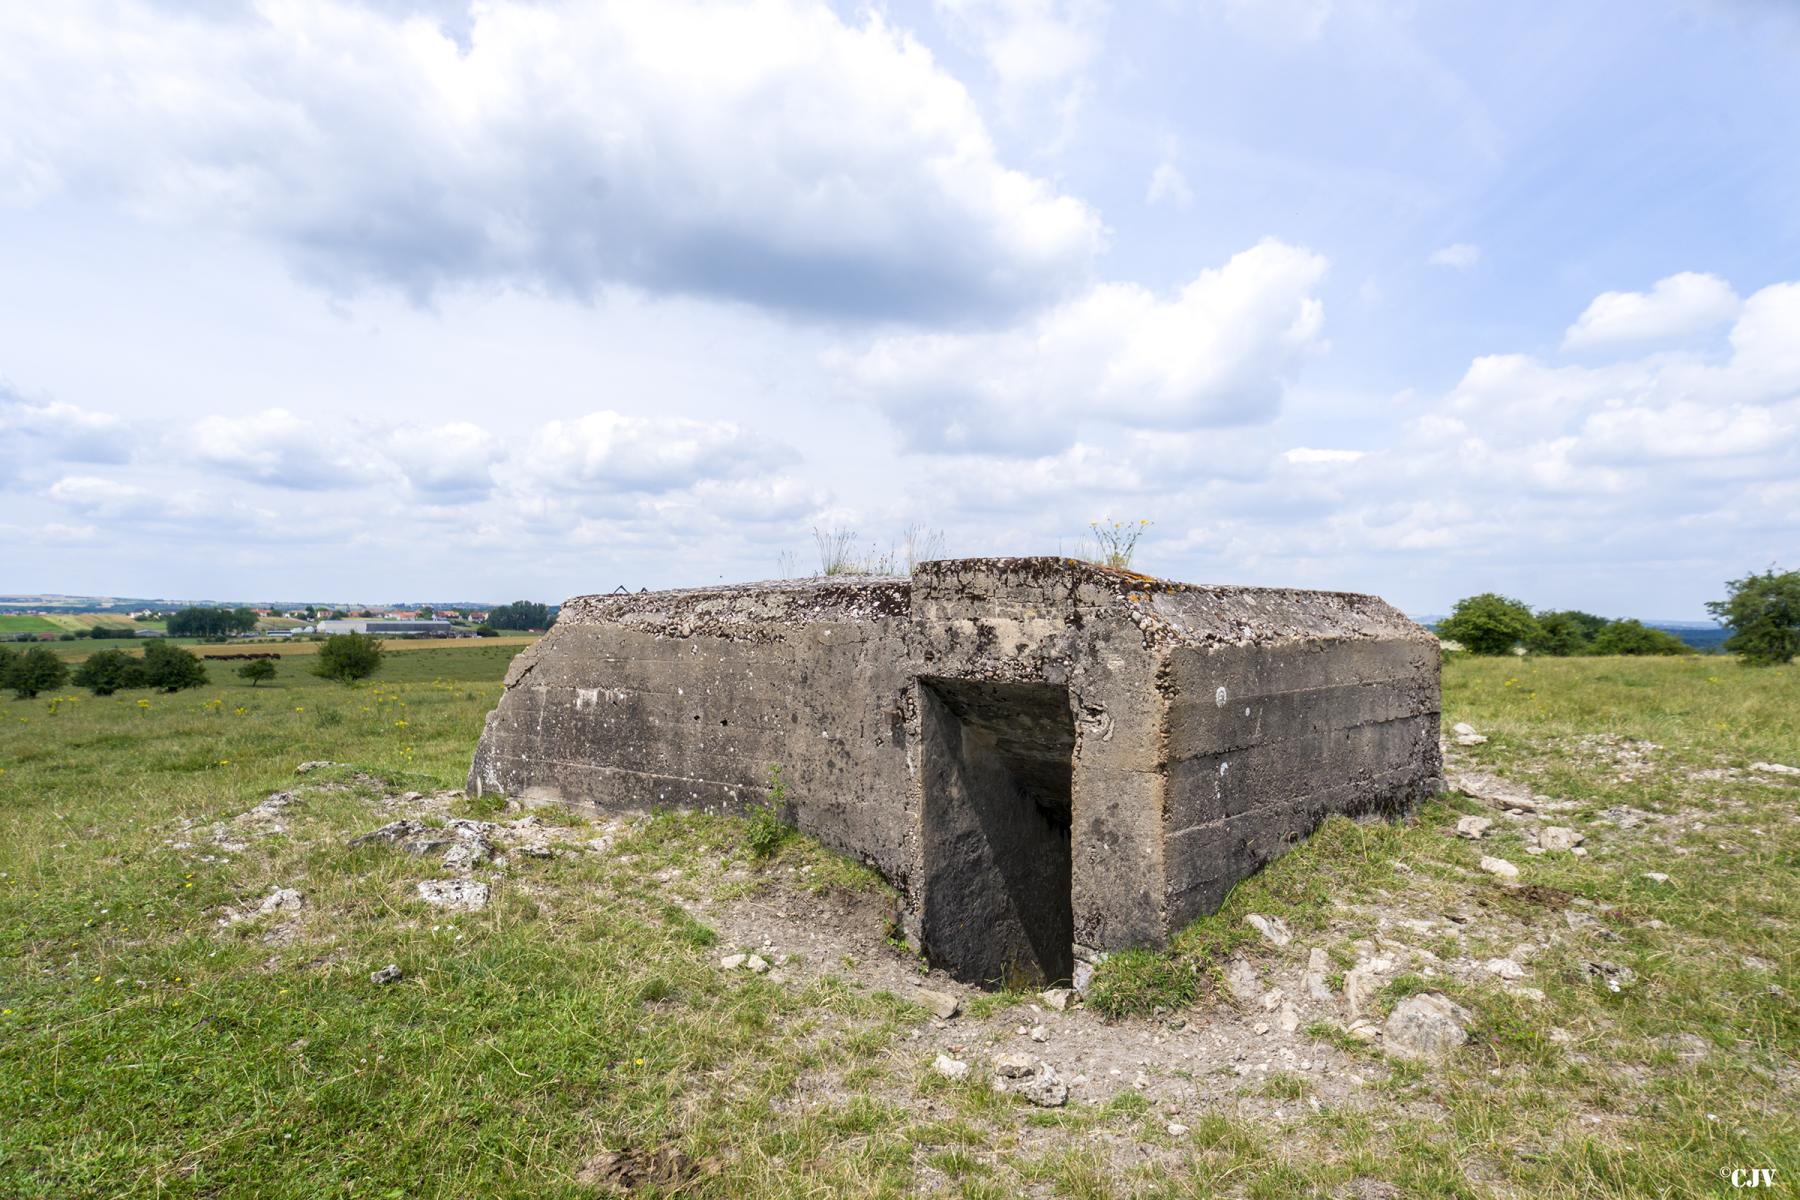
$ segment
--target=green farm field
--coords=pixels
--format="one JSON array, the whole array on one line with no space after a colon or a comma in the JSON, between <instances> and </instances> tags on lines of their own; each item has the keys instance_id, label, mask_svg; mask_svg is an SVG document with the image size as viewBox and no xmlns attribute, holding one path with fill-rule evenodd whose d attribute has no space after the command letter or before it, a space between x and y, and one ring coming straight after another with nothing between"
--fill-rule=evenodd
<instances>
[{"instance_id":1,"label":"green farm field","mask_svg":"<svg viewBox=\"0 0 1800 1200\"><path fill-rule=\"evenodd\" d=\"M1086 1007L1056 1012L1033 994L949 986L886 937L890 892L867 872L796 836L780 840L738 818L669 814L607 819L455 794L516 645L487 640L390 654L376 679L346 689L282 660L276 680L253 689L220 663L200 691L0 700L0 1195L27 1197L586 1197L598 1195L1076 1197L1713 1197L1731 1195L1730 1171L1772 1167L1784 1187L1800 1173L1800 781L1754 764L1800 764L1800 669L1743 670L1728 659L1450 660L1444 670L1444 722L1469 721L1490 740L1451 752L1451 775L1510 784L1535 812L1448 792L1403 824L1332 822L1188 930L1170 951L1109 960ZM1414 1062L1354 1033L1350 974L1373 981L1360 1012L1377 1025L1405 996L1437 991L1467 1010L1469 1040L1442 1062ZM483 827L495 854L459 877L492 893L479 912L432 908L418 892L450 871L432 856L348 840L400 817L451 840ZM1020 1050L1055 1065L1072 1086L1066 1107L1038 1108L995 1087L989 1059ZM1526 852L1548 824L1579 831L1587 854ZM955 992L962 1012L945 1022L927 1013L914 983ZM1292 942L1273 946L1243 920L1251 912L1285 920ZM767 954L768 973L720 969L733 950ZM1453 835L1460 816L1493 822L1480 841ZM1482 870L1489 855L1517 864L1516 881ZM973 1067L959 1079L939 1073L939 1055Z\"/></svg>"}]
</instances>

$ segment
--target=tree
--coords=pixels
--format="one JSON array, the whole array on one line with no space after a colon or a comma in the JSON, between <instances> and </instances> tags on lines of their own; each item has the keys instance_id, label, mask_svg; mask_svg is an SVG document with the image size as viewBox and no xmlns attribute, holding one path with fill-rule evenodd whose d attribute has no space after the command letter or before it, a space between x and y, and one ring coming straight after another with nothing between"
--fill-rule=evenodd
<instances>
[{"instance_id":1,"label":"tree","mask_svg":"<svg viewBox=\"0 0 1800 1200\"><path fill-rule=\"evenodd\" d=\"M142 663L145 686L170 693L189 688L203 686L208 680L207 672L197 656L177 646L161 641L146 645Z\"/></svg>"},{"instance_id":2,"label":"tree","mask_svg":"<svg viewBox=\"0 0 1800 1200\"><path fill-rule=\"evenodd\" d=\"M476 627L474 631L476 636L482 638L499 636L498 631L487 624L481 624Z\"/></svg>"},{"instance_id":3,"label":"tree","mask_svg":"<svg viewBox=\"0 0 1800 1200\"><path fill-rule=\"evenodd\" d=\"M28 650L21 654L8 656L8 661L4 664L5 676L0 685L11 688L17 699L33 699L41 692L58 688L68 680L69 670L63 660L46 648L40 646Z\"/></svg>"},{"instance_id":4,"label":"tree","mask_svg":"<svg viewBox=\"0 0 1800 1200\"><path fill-rule=\"evenodd\" d=\"M316 675L348 684L373 674L380 664L383 654L383 645L379 640L365 634L350 633L330 636L320 648L313 670Z\"/></svg>"},{"instance_id":5,"label":"tree","mask_svg":"<svg viewBox=\"0 0 1800 1200\"><path fill-rule=\"evenodd\" d=\"M277 672L275 661L268 659L256 659L238 668L236 673L239 677L249 680L253 689L262 682L274 678Z\"/></svg>"},{"instance_id":6,"label":"tree","mask_svg":"<svg viewBox=\"0 0 1800 1200\"><path fill-rule=\"evenodd\" d=\"M1556 656L1578 655L1587 652L1593 638L1608 622L1605 618L1578 610L1545 611L1536 614L1535 618L1539 627L1539 635L1527 640L1527 648L1535 653Z\"/></svg>"},{"instance_id":7,"label":"tree","mask_svg":"<svg viewBox=\"0 0 1800 1200\"><path fill-rule=\"evenodd\" d=\"M1725 600L1709 602L1706 606L1719 623L1733 631L1722 645L1726 651L1738 654L1743 665L1765 666L1790 663L1800 651L1800 571L1777 572L1773 567L1762 573L1727 582L1728 596Z\"/></svg>"},{"instance_id":8,"label":"tree","mask_svg":"<svg viewBox=\"0 0 1800 1200\"><path fill-rule=\"evenodd\" d=\"M147 686L143 660L118 649L105 649L91 654L72 674L72 683L88 688L97 696L110 695L119 690Z\"/></svg>"},{"instance_id":9,"label":"tree","mask_svg":"<svg viewBox=\"0 0 1800 1200\"><path fill-rule=\"evenodd\" d=\"M1498 655L1510 653L1519 643L1526 643L1542 635L1537 622L1524 603L1493 593L1485 593L1457 601L1450 616L1438 624L1436 631L1440 637L1456 641L1471 653L1481 655Z\"/></svg>"},{"instance_id":10,"label":"tree","mask_svg":"<svg viewBox=\"0 0 1800 1200\"><path fill-rule=\"evenodd\" d=\"M1665 631L1651 628L1634 619L1624 619L1607 623L1595 637L1589 650L1595 655L1677 655L1691 652L1691 648L1679 638Z\"/></svg>"},{"instance_id":11,"label":"tree","mask_svg":"<svg viewBox=\"0 0 1800 1200\"><path fill-rule=\"evenodd\" d=\"M550 609L546 605L527 601L516 601L490 611L486 624L497 630L540 630L548 628L552 620Z\"/></svg>"},{"instance_id":12,"label":"tree","mask_svg":"<svg viewBox=\"0 0 1800 1200\"><path fill-rule=\"evenodd\" d=\"M255 628L258 620L257 614L250 608L188 607L169 617L167 629L170 636L185 637L224 637L233 633L247 633Z\"/></svg>"}]
</instances>

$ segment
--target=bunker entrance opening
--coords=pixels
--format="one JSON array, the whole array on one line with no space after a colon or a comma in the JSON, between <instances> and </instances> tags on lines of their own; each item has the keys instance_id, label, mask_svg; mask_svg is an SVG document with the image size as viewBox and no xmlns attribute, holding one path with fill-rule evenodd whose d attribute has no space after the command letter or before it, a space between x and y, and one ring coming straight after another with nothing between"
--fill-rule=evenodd
<instances>
[{"instance_id":1,"label":"bunker entrance opening","mask_svg":"<svg viewBox=\"0 0 1800 1200\"><path fill-rule=\"evenodd\" d=\"M1068 981L1073 969L1071 874L1072 777L1075 728L1068 690L1061 686L921 678L919 690L922 722L923 948L930 962L965 982L1024 986Z\"/></svg>"}]
</instances>

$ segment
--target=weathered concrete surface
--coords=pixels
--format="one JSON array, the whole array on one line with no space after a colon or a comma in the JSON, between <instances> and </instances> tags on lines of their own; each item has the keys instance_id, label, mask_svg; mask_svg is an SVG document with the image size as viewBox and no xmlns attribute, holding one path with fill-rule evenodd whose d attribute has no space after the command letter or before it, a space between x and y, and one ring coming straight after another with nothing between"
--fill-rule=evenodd
<instances>
[{"instance_id":1,"label":"weathered concrete surface","mask_svg":"<svg viewBox=\"0 0 1800 1200\"><path fill-rule=\"evenodd\" d=\"M1355 594L1183 585L1060 558L946 560L919 565L910 579L841 578L571 599L547 636L516 658L471 766L470 788L614 809L664 806L733 811L768 798L771 765L780 764L790 818L803 830L879 869L905 896L905 930L934 961L971 980L1067 979L1075 963L1118 948L1160 945L1185 922L1216 908L1233 885L1335 813L1399 812L1440 787L1438 648L1431 636L1379 599Z\"/></svg>"}]
</instances>

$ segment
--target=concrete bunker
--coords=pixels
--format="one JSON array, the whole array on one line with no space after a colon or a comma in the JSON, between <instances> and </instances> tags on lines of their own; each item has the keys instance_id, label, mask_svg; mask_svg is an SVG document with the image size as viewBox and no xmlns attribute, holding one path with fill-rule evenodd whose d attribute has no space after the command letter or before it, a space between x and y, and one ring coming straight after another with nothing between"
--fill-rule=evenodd
<instances>
[{"instance_id":1,"label":"concrete bunker","mask_svg":"<svg viewBox=\"0 0 1800 1200\"><path fill-rule=\"evenodd\" d=\"M1186 585L1060 558L947 560L920 564L909 577L832 578L570 599L549 634L516 658L471 764L470 788L620 811L672 807L738 812L769 797L770 766L779 764L791 816L798 828L878 869L900 891L905 934L933 963L970 982L1083 980L1098 957L1121 948L1160 946L1187 921L1217 908L1232 886L1334 814L1397 813L1439 788L1437 641L1378 598L1348 593Z\"/></svg>"},{"instance_id":2,"label":"concrete bunker","mask_svg":"<svg viewBox=\"0 0 1800 1200\"><path fill-rule=\"evenodd\" d=\"M1074 968L1071 851L1074 726L1067 688L1046 684L985 683L938 678L921 680L922 839L923 845L922 948L928 959L964 979L1025 984L1068 981Z\"/></svg>"}]
</instances>

